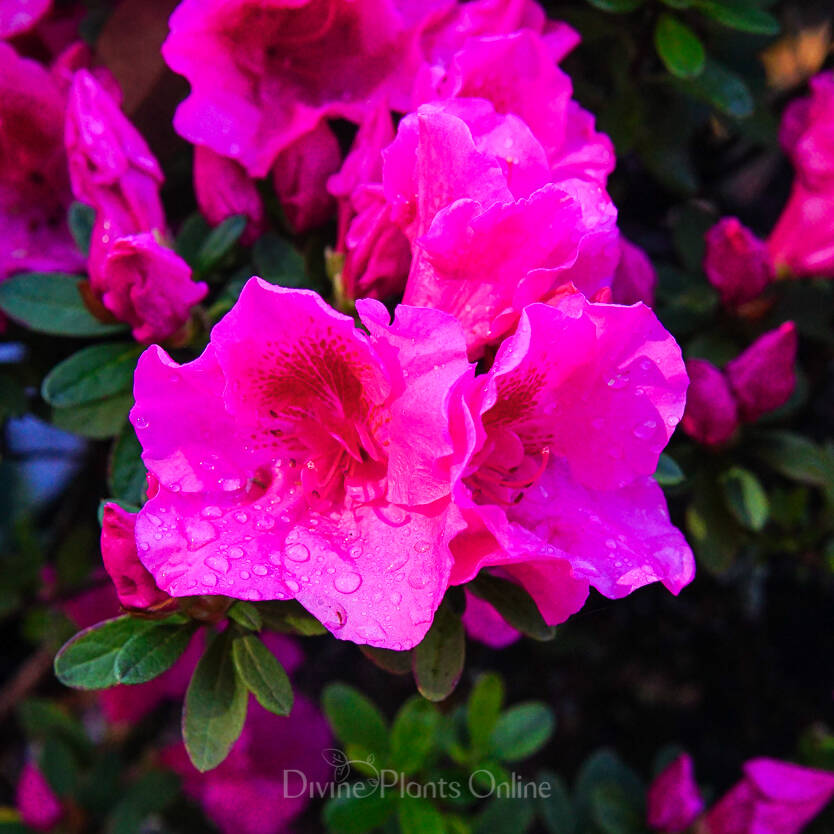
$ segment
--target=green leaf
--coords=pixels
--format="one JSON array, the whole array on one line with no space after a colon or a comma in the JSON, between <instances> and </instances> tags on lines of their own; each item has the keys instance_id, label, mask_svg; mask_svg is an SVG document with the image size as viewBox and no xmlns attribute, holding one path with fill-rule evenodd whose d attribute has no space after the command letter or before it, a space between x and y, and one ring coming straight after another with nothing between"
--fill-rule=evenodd
<instances>
[{"instance_id":1,"label":"green leaf","mask_svg":"<svg viewBox=\"0 0 834 834\"><path fill-rule=\"evenodd\" d=\"M419 696L413 696L402 706L395 717L391 732L391 753L390 764L392 768L406 775L414 773L420 769L435 745L436 736L440 722L440 714L433 704Z\"/></svg>"},{"instance_id":2,"label":"green leaf","mask_svg":"<svg viewBox=\"0 0 834 834\"><path fill-rule=\"evenodd\" d=\"M293 703L293 691L288 677L284 669L273 654L255 634L240 634L234 638L232 646L233 659L239 676L249 690L264 708L278 715L284 716L290 713Z\"/></svg>"},{"instance_id":3,"label":"green leaf","mask_svg":"<svg viewBox=\"0 0 834 834\"><path fill-rule=\"evenodd\" d=\"M125 684L138 684L154 679L171 667L179 658L187 647L196 629L196 624L170 624L151 621L154 627L134 635L126 642L117 656L115 664L115 673L118 682Z\"/></svg>"},{"instance_id":4,"label":"green leaf","mask_svg":"<svg viewBox=\"0 0 834 834\"><path fill-rule=\"evenodd\" d=\"M620 784L607 783L598 786L592 791L591 806L591 816L604 834L643 834L644 829L643 822L644 816L641 802L628 794Z\"/></svg>"},{"instance_id":5,"label":"green leaf","mask_svg":"<svg viewBox=\"0 0 834 834\"><path fill-rule=\"evenodd\" d=\"M88 256L96 212L94 208L78 201L74 201L69 207L67 219L69 228L78 249L84 256Z\"/></svg>"},{"instance_id":6,"label":"green leaf","mask_svg":"<svg viewBox=\"0 0 834 834\"><path fill-rule=\"evenodd\" d=\"M701 273L706 249L705 234L717 222L718 218L714 211L702 203L694 201L690 201L674 208L671 214L674 247L683 267L698 278L698 282L702 281Z\"/></svg>"},{"instance_id":7,"label":"green leaf","mask_svg":"<svg viewBox=\"0 0 834 834\"><path fill-rule=\"evenodd\" d=\"M183 222L176 237L174 247L175 251L193 268L202 245L211 232L212 228L202 214L198 211L188 216Z\"/></svg>"},{"instance_id":8,"label":"green leaf","mask_svg":"<svg viewBox=\"0 0 834 834\"><path fill-rule=\"evenodd\" d=\"M474 750L484 750L494 729L499 717L504 698L504 683L497 674L487 673L479 676L470 695L467 705L466 719L471 744Z\"/></svg>"},{"instance_id":9,"label":"green leaf","mask_svg":"<svg viewBox=\"0 0 834 834\"><path fill-rule=\"evenodd\" d=\"M781 27L779 21L774 17L747 0L696 0L696 6L702 12L727 27L754 34L774 35L779 33Z\"/></svg>"},{"instance_id":10,"label":"green leaf","mask_svg":"<svg viewBox=\"0 0 834 834\"><path fill-rule=\"evenodd\" d=\"M552 639L555 635L555 628L547 625L541 615L535 603L524 589L512 582L482 572L466 586L472 593L491 604L510 625L533 639L544 641Z\"/></svg>"},{"instance_id":11,"label":"green leaf","mask_svg":"<svg viewBox=\"0 0 834 834\"><path fill-rule=\"evenodd\" d=\"M733 564L740 545L741 531L722 500L721 491L709 473L705 473L697 478L694 487L694 497L687 508L686 513L687 538L694 549L699 563L715 574L722 574Z\"/></svg>"},{"instance_id":12,"label":"green leaf","mask_svg":"<svg viewBox=\"0 0 834 834\"><path fill-rule=\"evenodd\" d=\"M137 360L143 349L134 343L119 342L95 345L84 348L54 367L44 379L41 390L43 398L53 406L62 408L86 404L131 390Z\"/></svg>"},{"instance_id":13,"label":"green leaf","mask_svg":"<svg viewBox=\"0 0 834 834\"><path fill-rule=\"evenodd\" d=\"M517 761L529 757L547 743L555 728L555 719L550 709L544 704L537 702L530 702L515 705L500 715L489 740L489 747L493 754L506 761Z\"/></svg>"},{"instance_id":14,"label":"green leaf","mask_svg":"<svg viewBox=\"0 0 834 834\"><path fill-rule=\"evenodd\" d=\"M655 480L662 486L674 486L680 484L685 480L685 476L679 465L666 453L662 453L660 456L657 469L654 475Z\"/></svg>"},{"instance_id":15,"label":"green leaf","mask_svg":"<svg viewBox=\"0 0 834 834\"><path fill-rule=\"evenodd\" d=\"M39 766L48 783L59 796L66 797L74 794L78 783L79 769L78 762L71 748L60 737L49 737L45 741L39 757Z\"/></svg>"},{"instance_id":16,"label":"green leaf","mask_svg":"<svg viewBox=\"0 0 834 834\"><path fill-rule=\"evenodd\" d=\"M142 448L130 423L124 425L123 429L114 442L111 451L108 464L108 485L111 496L117 500L140 507L143 502L146 492L147 472L141 458Z\"/></svg>"},{"instance_id":17,"label":"green leaf","mask_svg":"<svg viewBox=\"0 0 834 834\"><path fill-rule=\"evenodd\" d=\"M231 644L233 637L230 629L215 638L200 660L191 679L186 693L183 715L183 739L191 761L199 771L204 772L217 766L225 759L230 749L241 733L247 712L248 693L245 685L238 675L232 656Z\"/></svg>"},{"instance_id":18,"label":"green leaf","mask_svg":"<svg viewBox=\"0 0 834 834\"><path fill-rule=\"evenodd\" d=\"M559 776L549 771L541 771L537 777L537 783L542 784L548 784L550 789L548 797L540 794L537 798L538 815L548 834L574 834L576 827L576 821L569 793Z\"/></svg>"},{"instance_id":19,"label":"green leaf","mask_svg":"<svg viewBox=\"0 0 834 834\"><path fill-rule=\"evenodd\" d=\"M759 432L751 438L751 447L754 454L777 472L789 479L802 483L823 488L830 498L834 498L834 457L827 450L801 435L785 431Z\"/></svg>"},{"instance_id":20,"label":"green leaf","mask_svg":"<svg viewBox=\"0 0 834 834\"><path fill-rule=\"evenodd\" d=\"M17 707L18 718L27 738L42 741L49 737L60 737L82 755L87 755L93 747L81 723L52 701L45 698L29 698Z\"/></svg>"},{"instance_id":21,"label":"green leaf","mask_svg":"<svg viewBox=\"0 0 834 834\"><path fill-rule=\"evenodd\" d=\"M412 673L412 651L397 651L379 648L366 645L360 645L360 651L377 666L390 673L399 675Z\"/></svg>"},{"instance_id":22,"label":"green leaf","mask_svg":"<svg viewBox=\"0 0 834 834\"><path fill-rule=\"evenodd\" d=\"M253 247L252 255L257 275L270 283L288 287L304 287L308 285L308 280L305 270L304 259L288 241L272 232L267 232L256 241Z\"/></svg>"},{"instance_id":23,"label":"green leaf","mask_svg":"<svg viewBox=\"0 0 834 834\"><path fill-rule=\"evenodd\" d=\"M28 402L25 387L20 381L8 374L0 374L0 421L12 416L21 416L26 413Z\"/></svg>"},{"instance_id":24,"label":"green leaf","mask_svg":"<svg viewBox=\"0 0 834 834\"><path fill-rule=\"evenodd\" d=\"M322 707L335 734L344 745L356 745L382 758L386 756L389 749L389 736L386 722L382 714L372 702L356 689L341 683L329 684L324 690L322 697Z\"/></svg>"},{"instance_id":25,"label":"green leaf","mask_svg":"<svg viewBox=\"0 0 834 834\"><path fill-rule=\"evenodd\" d=\"M627 13L635 10L644 4L646 0L587 0L590 5L600 10L612 13Z\"/></svg>"},{"instance_id":26,"label":"green leaf","mask_svg":"<svg viewBox=\"0 0 834 834\"><path fill-rule=\"evenodd\" d=\"M257 606L265 626L270 629L281 632L294 633L303 636L316 636L326 633L326 629L295 600L286 601L271 601L262 603Z\"/></svg>"},{"instance_id":27,"label":"green leaf","mask_svg":"<svg viewBox=\"0 0 834 834\"><path fill-rule=\"evenodd\" d=\"M611 785L619 787L627 797L644 797L645 787L639 777L628 767L619 758L612 750L601 749L590 756L583 764L577 776L574 791L575 802L580 820L579 831L590 827L589 822L597 817L595 807L598 803L596 799L600 786Z\"/></svg>"},{"instance_id":28,"label":"green leaf","mask_svg":"<svg viewBox=\"0 0 834 834\"><path fill-rule=\"evenodd\" d=\"M698 77L686 81L683 88L696 97L702 100L724 113L736 119L746 118L752 114L754 107L753 97L744 81L736 74L712 59L707 59L703 71Z\"/></svg>"},{"instance_id":29,"label":"green leaf","mask_svg":"<svg viewBox=\"0 0 834 834\"><path fill-rule=\"evenodd\" d=\"M441 701L451 694L457 684L463 669L465 654L465 639L463 626L460 618L451 611L447 605L443 604L437 610L431 627L426 635L414 650L413 669L419 692L430 701Z\"/></svg>"},{"instance_id":30,"label":"green leaf","mask_svg":"<svg viewBox=\"0 0 834 834\"><path fill-rule=\"evenodd\" d=\"M142 823L151 815L163 811L179 794L179 781L173 773L154 770L144 774L130 786L112 811L106 829L107 834L134 834L144 829Z\"/></svg>"},{"instance_id":31,"label":"green leaf","mask_svg":"<svg viewBox=\"0 0 834 834\"><path fill-rule=\"evenodd\" d=\"M263 621L256 607L250 603L243 600L238 600L231 606L227 612L228 617L250 631L260 631L263 626Z\"/></svg>"},{"instance_id":32,"label":"green leaf","mask_svg":"<svg viewBox=\"0 0 834 834\"><path fill-rule=\"evenodd\" d=\"M427 799L408 796L402 796L397 805L397 817L402 834L444 834L444 826L442 816L436 807Z\"/></svg>"},{"instance_id":33,"label":"green leaf","mask_svg":"<svg viewBox=\"0 0 834 834\"><path fill-rule=\"evenodd\" d=\"M530 801L522 797L514 797L496 796L490 800L486 806L476 817L473 829L473 834L522 834L527 831L533 821L534 813L534 806Z\"/></svg>"},{"instance_id":34,"label":"green leaf","mask_svg":"<svg viewBox=\"0 0 834 834\"><path fill-rule=\"evenodd\" d=\"M95 439L105 439L115 436L124 428L128 414L133 404L133 395L130 392L80 405L64 408L55 408L52 413L52 421L55 426L69 432Z\"/></svg>"},{"instance_id":35,"label":"green leaf","mask_svg":"<svg viewBox=\"0 0 834 834\"><path fill-rule=\"evenodd\" d=\"M133 637L154 627L154 622L138 619L127 615L97 624L78 633L59 650L54 662L55 675L64 685L81 689L99 689L111 687L118 683L115 666L117 657L123 646Z\"/></svg>"},{"instance_id":36,"label":"green leaf","mask_svg":"<svg viewBox=\"0 0 834 834\"><path fill-rule=\"evenodd\" d=\"M392 816L396 806L396 798L394 794L389 793L384 796L377 792L367 796L356 795L331 799L324 807L323 818L329 832L333 834L360 834L380 827Z\"/></svg>"},{"instance_id":37,"label":"green leaf","mask_svg":"<svg viewBox=\"0 0 834 834\"><path fill-rule=\"evenodd\" d=\"M769 501L767 495L756 476L748 470L738 467L733 467L722 475L721 482L725 500L728 507L737 520L748 529L759 532L765 525L769 517Z\"/></svg>"},{"instance_id":38,"label":"green leaf","mask_svg":"<svg viewBox=\"0 0 834 834\"><path fill-rule=\"evenodd\" d=\"M246 215L235 215L226 219L212 230L202 243L194 261L194 271L199 275L204 275L217 267L224 258L230 253L245 229L247 221Z\"/></svg>"},{"instance_id":39,"label":"green leaf","mask_svg":"<svg viewBox=\"0 0 834 834\"><path fill-rule=\"evenodd\" d=\"M654 41L657 52L670 73L681 78L693 78L703 71L706 57L703 45L697 35L685 24L672 15L664 12L659 17L654 30Z\"/></svg>"},{"instance_id":40,"label":"green leaf","mask_svg":"<svg viewBox=\"0 0 834 834\"><path fill-rule=\"evenodd\" d=\"M34 331L53 335L82 337L107 335L125 329L124 325L105 324L97 320L85 306L78 288L80 278L60 273L26 273L13 276L0 283L0 309L10 317Z\"/></svg>"}]
</instances>

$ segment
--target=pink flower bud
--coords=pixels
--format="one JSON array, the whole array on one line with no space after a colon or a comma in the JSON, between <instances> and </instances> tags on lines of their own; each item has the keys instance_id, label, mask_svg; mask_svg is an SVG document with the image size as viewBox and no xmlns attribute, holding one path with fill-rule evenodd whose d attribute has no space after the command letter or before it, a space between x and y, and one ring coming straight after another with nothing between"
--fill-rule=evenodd
<instances>
[{"instance_id":1,"label":"pink flower bud","mask_svg":"<svg viewBox=\"0 0 834 834\"><path fill-rule=\"evenodd\" d=\"M265 223L263 203L254 182L237 161L221 156L205 146L197 145L194 154L194 187L199 208L211 225L217 225L233 215L242 214L248 218L248 224L241 239L244 244L251 244L264 230Z\"/></svg>"},{"instance_id":2,"label":"pink flower bud","mask_svg":"<svg viewBox=\"0 0 834 834\"><path fill-rule=\"evenodd\" d=\"M727 216L709 230L706 235L706 253L704 267L708 280L718 291L725 306L734 307L753 300L758 297L771 281L773 276L766 244L758 238L736 218Z\"/></svg>"},{"instance_id":3,"label":"pink flower bud","mask_svg":"<svg viewBox=\"0 0 834 834\"><path fill-rule=\"evenodd\" d=\"M23 823L30 828L39 831L47 831L57 824L63 816L63 811L60 801L37 766L31 762L27 762L24 766L17 784L16 795L16 801Z\"/></svg>"},{"instance_id":4,"label":"pink flower bud","mask_svg":"<svg viewBox=\"0 0 834 834\"><path fill-rule=\"evenodd\" d=\"M104 567L114 584L120 603L129 608L145 609L166 602L170 597L158 588L153 578L138 558L135 537L135 514L127 511L115 503L108 503L104 509L102 524L101 545Z\"/></svg>"},{"instance_id":5,"label":"pink flower bud","mask_svg":"<svg viewBox=\"0 0 834 834\"><path fill-rule=\"evenodd\" d=\"M647 821L649 826L667 834L677 834L688 828L703 811L704 803L694 779L694 769L691 757L685 753L680 755L657 776L650 786L647 797Z\"/></svg>"},{"instance_id":6,"label":"pink flower bud","mask_svg":"<svg viewBox=\"0 0 834 834\"><path fill-rule=\"evenodd\" d=\"M783 405L791 396L796 382L794 369L797 347L796 329L793 322L786 322L778 328L763 335L726 367L726 375L736 400L741 418L746 421L753 421L762 415Z\"/></svg>"},{"instance_id":7,"label":"pink flower bud","mask_svg":"<svg viewBox=\"0 0 834 834\"><path fill-rule=\"evenodd\" d=\"M739 424L736 404L728 382L722 371L704 359L690 359L685 363L690 380L685 411L681 424L684 431L695 440L706 445L718 445L728 440Z\"/></svg>"}]
</instances>

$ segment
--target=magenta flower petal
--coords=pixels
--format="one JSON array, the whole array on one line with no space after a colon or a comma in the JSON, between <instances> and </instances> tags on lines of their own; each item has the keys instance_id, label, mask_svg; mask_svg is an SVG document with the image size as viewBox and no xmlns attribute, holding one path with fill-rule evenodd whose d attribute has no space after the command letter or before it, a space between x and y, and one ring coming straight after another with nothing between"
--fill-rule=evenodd
<instances>
[{"instance_id":1,"label":"magenta flower petal","mask_svg":"<svg viewBox=\"0 0 834 834\"><path fill-rule=\"evenodd\" d=\"M766 413L780 407L789 399L795 387L796 381L794 369L798 339L794 322L785 322L778 328L763 335L726 367L726 375L737 402L740 415L745 421L752 421Z\"/></svg>"},{"instance_id":2,"label":"magenta flower petal","mask_svg":"<svg viewBox=\"0 0 834 834\"><path fill-rule=\"evenodd\" d=\"M466 606L462 620L468 636L492 648L501 649L517 641L521 636L520 632L508 624L493 606L466 590Z\"/></svg>"},{"instance_id":3,"label":"magenta flower petal","mask_svg":"<svg viewBox=\"0 0 834 834\"><path fill-rule=\"evenodd\" d=\"M704 809L704 802L694 778L694 768L692 758L683 752L652 781L647 796L647 821L649 826L666 834L678 834L684 831L694 822Z\"/></svg>"},{"instance_id":4,"label":"magenta flower petal","mask_svg":"<svg viewBox=\"0 0 834 834\"><path fill-rule=\"evenodd\" d=\"M37 766L32 761L27 761L23 768L16 787L16 803L23 823L30 828L39 831L48 831L60 822L64 812L59 798L54 792Z\"/></svg>"},{"instance_id":5,"label":"magenta flower petal","mask_svg":"<svg viewBox=\"0 0 834 834\"><path fill-rule=\"evenodd\" d=\"M629 305L641 302L650 307L654 307L654 293L657 282L657 274L647 254L638 246L620 236L620 258L611 287L613 296L613 301L618 304Z\"/></svg>"},{"instance_id":6,"label":"magenta flower petal","mask_svg":"<svg viewBox=\"0 0 834 834\"><path fill-rule=\"evenodd\" d=\"M52 0L0 0L0 39L4 39L14 37L32 28L40 19L44 17L51 8Z\"/></svg>"},{"instance_id":7,"label":"magenta flower petal","mask_svg":"<svg viewBox=\"0 0 834 834\"><path fill-rule=\"evenodd\" d=\"M726 376L721 370L708 361L700 359L691 359L686 361L686 367L690 380L685 411L681 424L683 430L691 437L700 442L710 446L723 444L732 436L739 424L738 410L734 396Z\"/></svg>"},{"instance_id":8,"label":"magenta flower petal","mask_svg":"<svg viewBox=\"0 0 834 834\"><path fill-rule=\"evenodd\" d=\"M117 504L111 502L105 505L102 522L101 544L104 567L113 582L121 604L129 608L145 609L164 602L170 598L157 587L151 575L138 559L135 537L135 527L136 515L125 510Z\"/></svg>"},{"instance_id":9,"label":"magenta flower petal","mask_svg":"<svg viewBox=\"0 0 834 834\"><path fill-rule=\"evenodd\" d=\"M829 276L834 273L834 230L830 221L834 206L834 186L821 191L813 191L797 181L794 185L788 202L767 241L771 259L777 272L787 271L791 276L800 277Z\"/></svg>"}]
</instances>

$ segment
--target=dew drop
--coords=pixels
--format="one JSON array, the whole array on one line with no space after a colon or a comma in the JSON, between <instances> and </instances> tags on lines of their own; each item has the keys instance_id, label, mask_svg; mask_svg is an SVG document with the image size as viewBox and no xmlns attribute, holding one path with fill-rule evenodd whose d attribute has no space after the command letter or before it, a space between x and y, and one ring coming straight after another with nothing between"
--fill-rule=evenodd
<instances>
[{"instance_id":1,"label":"dew drop","mask_svg":"<svg viewBox=\"0 0 834 834\"><path fill-rule=\"evenodd\" d=\"M427 553L431 546L428 541L422 540L424 541L419 541L414 544L414 550L419 553Z\"/></svg>"},{"instance_id":2,"label":"dew drop","mask_svg":"<svg viewBox=\"0 0 834 834\"><path fill-rule=\"evenodd\" d=\"M222 556L216 555L206 557L205 565L224 574L229 571L229 563L227 559Z\"/></svg>"},{"instance_id":3,"label":"dew drop","mask_svg":"<svg viewBox=\"0 0 834 834\"><path fill-rule=\"evenodd\" d=\"M416 589L422 589L429 583L429 577L427 572L420 570L413 570L408 575L407 580L410 586Z\"/></svg>"},{"instance_id":4,"label":"dew drop","mask_svg":"<svg viewBox=\"0 0 834 834\"><path fill-rule=\"evenodd\" d=\"M149 426L147 419L142 416L137 416L135 422L136 428L141 429L145 429Z\"/></svg>"},{"instance_id":5,"label":"dew drop","mask_svg":"<svg viewBox=\"0 0 834 834\"><path fill-rule=\"evenodd\" d=\"M266 576L268 572L267 566L262 565L252 565L252 571L255 575L260 576Z\"/></svg>"},{"instance_id":6,"label":"dew drop","mask_svg":"<svg viewBox=\"0 0 834 834\"><path fill-rule=\"evenodd\" d=\"M295 543L286 547L285 552L287 558L292 561L301 563L309 560L310 556L309 548L305 545L300 543Z\"/></svg>"},{"instance_id":7,"label":"dew drop","mask_svg":"<svg viewBox=\"0 0 834 834\"><path fill-rule=\"evenodd\" d=\"M233 546L229 548L228 554L230 559L237 559L242 558L245 554L244 550L238 546Z\"/></svg>"},{"instance_id":8,"label":"dew drop","mask_svg":"<svg viewBox=\"0 0 834 834\"><path fill-rule=\"evenodd\" d=\"M248 517L247 513L240 511L242 512L236 512L233 517L239 523L244 524L248 521Z\"/></svg>"},{"instance_id":9,"label":"dew drop","mask_svg":"<svg viewBox=\"0 0 834 834\"><path fill-rule=\"evenodd\" d=\"M207 573L202 576L202 582L203 584L211 587L216 586L218 580L216 574Z\"/></svg>"},{"instance_id":10,"label":"dew drop","mask_svg":"<svg viewBox=\"0 0 834 834\"><path fill-rule=\"evenodd\" d=\"M346 594L350 594L355 592L360 587L362 580L358 573L351 572L347 572L336 577L333 581L334 587L340 592Z\"/></svg>"},{"instance_id":11,"label":"dew drop","mask_svg":"<svg viewBox=\"0 0 834 834\"><path fill-rule=\"evenodd\" d=\"M242 570L239 575L242 580L248 580L251 576L250 572L246 570Z\"/></svg>"},{"instance_id":12,"label":"dew drop","mask_svg":"<svg viewBox=\"0 0 834 834\"><path fill-rule=\"evenodd\" d=\"M300 590L300 586L295 580L291 579L286 579L285 583L290 592L294 594Z\"/></svg>"},{"instance_id":13,"label":"dew drop","mask_svg":"<svg viewBox=\"0 0 834 834\"><path fill-rule=\"evenodd\" d=\"M657 425L654 420L646 420L645 422L634 427L633 434L639 439L648 439L653 435Z\"/></svg>"},{"instance_id":14,"label":"dew drop","mask_svg":"<svg viewBox=\"0 0 834 834\"><path fill-rule=\"evenodd\" d=\"M205 518L219 518L223 515L222 511L219 507L215 506L205 506L201 511L201 515Z\"/></svg>"}]
</instances>

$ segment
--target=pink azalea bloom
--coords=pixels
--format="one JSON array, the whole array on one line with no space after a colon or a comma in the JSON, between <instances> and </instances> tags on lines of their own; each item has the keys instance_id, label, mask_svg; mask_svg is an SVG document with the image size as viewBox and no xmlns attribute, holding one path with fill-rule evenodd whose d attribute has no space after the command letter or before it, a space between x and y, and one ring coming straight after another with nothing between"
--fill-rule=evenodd
<instances>
[{"instance_id":1,"label":"pink azalea bloom","mask_svg":"<svg viewBox=\"0 0 834 834\"><path fill-rule=\"evenodd\" d=\"M139 555L161 589L173 596L217 594L246 599L296 599L338 637L389 648L410 648L423 637L447 586L451 560L448 544L461 525L450 501L450 460L454 450L447 421L451 387L469 370L460 326L451 316L435 310L400 307L392 325L382 304L365 298L357 308L370 337L355 328L353 320L330 309L316 293L275 287L253 277L232 310L212 331L210 343L200 358L181 367L156 347L141 356L135 378L136 405L130 415L143 448L143 460L161 487L139 513L136 526Z\"/></svg>"},{"instance_id":2,"label":"pink azalea bloom","mask_svg":"<svg viewBox=\"0 0 834 834\"><path fill-rule=\"evenodd\" d=\"M191 308L205 297L209 289L205 283L192 281L190 268L183 259L172 250L160 244L154 235L147 233L117 237L106 250L100 270L90 270L90 286L101 298L102 302L118 319L131 325L135 340L145 343L164 340L175 333L187 322Z\"/></svg>"},{"instance_id":3,"label":"pink azalea bloom","mask_svg":"<svg viewBox=\"0 0 834 834\"><path fill-rule=\"evenodd\" d=\"M38 831L48 831L58 824L63 816L64 812L59 798L54 792L36 764L28 760L24 765L16 787L16 805L21 817L21 821L29 828Z\"/></svg>"},{"instance_id":4,"label":"pink azalea bloom","mask_svg":"<svg viewBox=\"0 0 834 834\"><path fill-rule=\"evenodd\" d=\"M165 220L158 189L164 179L159 165L142 137L120 110L117 104L89 71L80 69L74 76L67 107L65 138L73 191L77 199L95 208L98 214L109 219L122 235L165 229Z\"/></svg>"},{"instance_id":5,"label":"pink azalea bloom","mask_svg":"<svg viewBox=\"0 0 834 834\"><path fill-rule=\"evenodd\" d=\"M246 722L241 735L226 758L217 768L205 773L198 772L190 762L182 743L163 751L163 762L182 777L185 793L198 802L223 834L278 834L287 830L290 822L303 811L309 801L309 785L326 785L331 775L324 755L332 743L328 723L311 702L296 692L292 713L287 717L274 716L250 698Z\"/></svg>"},{"instance_id":6,"label":"pink azalea bloom","mask_svg":"<svg viewBox=\"0 0 834 834\"><path fill-rule=\"evenodd\" d=\"M799 177L805 186L817 191L834 189L834 71L827 71L819 74L810 81L811 96L793 101L785 110L780 131L780 141L790 156Z\"/></svg>"},{"instance_id":7,"label":"pink azalea bloom","mask_svg":"<svg viewBox=\"0 0 834 834\"><path fill-rule=\"evenodd\" d=\"M335 210L335 201L327 190L327 183L331 175L337 171L341 164L341 153L337 139L325 120L309 132L301 136L278 154L272 172L272 180L283 209L293 231L300 233L326 222Z\"/></svg>"},{"instance_id":8,"label":"pink azalea bloom","mask_svg":"<svg viewBox=\"0 0 834 834\"><path fill-rule=\"evenodd\" d=\"M620 236L620 259L616 270L611 288L614 303L628 305L641 302L650 307L654 306L654 294L657 281L657 274L649 258L643 249Z\"/></svg>"},{"instance_id":9,"label":"pink azalea bloom","mask_svg":"<svg viewBox=\"0 0 834 834\"><path fill-rule=\"evenodd\" d=\"M468 529L453 540L453 584L469 581L482 567L497 566L526 587L549 624L561 622L583 605L591 584L610 598L619 598L650 582L660 581L677 594L694 576L694 558L681 533L671 524L662 491L652 477L659 457L683 411L687 379L679 348L648 308L593 304L576 292L563 298L557 306L533 304L524 309L516 332L501 344L490 372L469 382L463 392L465 407L452 414L456 442L466 446L463 465L456 469L455 500L466 520Z\"/></svg>"},{"instance_id":10,"label":"pink azalea bloom","mask_svg":"<svg viewBox=\"0 0 834 834\"><path fill-rule=\"evenodd\" d=\"M83 267L83 259L72 240L66 220L66 213L72 197L69 187L62 138L64 100L60 89L48 71L35 61L20 57L10 45L0 42L0 279L17 272L37 270L77 271Z\"/></svg>"},{"instance_id":11,"label":"pink azalea bloom","mask_svg":"<svg viewBox=\"0 0 834 834\"><path fill-rule=\"evenodd\" d=\"M705 816L705 828L708 834L796 834L828 804L834 794L834 774L769 759L762 758L749 761L744 765L744 778L725 795Z\"/></svg>"},{"instance_id":12,"label":"pink azalea bloom","mask_svg":"<svg viewBox=\"0 0 834 834\"><path fill-rule=\"evenodd\" d=\"M29 30L43 17L47 14L51 7L53 0L0 0L0 39L11 38Z\"/></svg>"},{"instance_id":13,"label":"pink azalea bloom","mask_svg":"<svg viewBox=\"0 0 834 834\"><path fill-rule=\"evenodd\" d=\"M786 272L794 277L834 276L834 225L830 222L834 211L834 185L820 191L811 190L797 180L794 184L789 200L767 242L772 263L777 273Z\"/></svg>"},{"instance_id":14,"label":"pink azalea bloom","mask_svg":"<svg viewBox=\"0 0 834 834\"><path fill-rule=\"evenodd\" d=\"M199 209L211 225L217 225L234 215L244 214L249 222L240 240L245 244L252 244L265 230L265 213L262 200L254 182L236 161L220 156L208 147L197 145L194 151L194 165L193 176L195 193Z\"/></svg>"},{"instance_id":15,"label":"pink azalea bloom","mask_svg":"<svg viewBox=\"0 0 834 834\"><path fill-rule=\"evenodd\" d=\"M501 649L517 641L521 636L520 632L508 624L493 606L466 590L466 606L462 620L468 636L494 649Z\"/></svg>"},{"instance_id":16,"label":"pink azalea bloom","mask_svg":"<svg viewBox=\"0 0 834 834\"><path fill-rule=\"evenodd\" d=\"M732 436L739 424L738 410L735 399L726 376L722 371L707 360L699 359L690 359L685 363L690 382L687 394L686 408L681 423L682 429L691 437L701 443L712 446L724 443Z\"/></svg>"},{"instance_id":17,"label":"pink azalea bloom","mask_svg":"<svg viewBox=\"0 0 834 834\"><path fill-rule=\"evenodd\" d=\"M391 114L385 102L379 102L367 114L360 126L351 149L338 172L329 178L326 188L337 200L338 233L336 250L345 257L340 279L344 296L352 300L363 297L384 298L403 292L411 258L411 250L407 239L392 217L391 208L385 198L382 186L382 150L394 139L395 133Z\"/></svg>"},{"instance_id":18,"label":"pink azalea bloom","mask_svg":"<svg viewBox=\"0 0 834 834\"><path fill-rule=\"evenodd\" d=\"M138 559L135 537L135 524L136 514L126 511L116 503L108 503L104 509L102 522L101 545L104 567L113 582L120 603L127 608L146 609L165 602L171 598L159 590L150 574Z\"/></svg>"},{"instance_id":19,"label":"pink azalea bloom","mask_svg":"<svg viewBox=\"0 0 834 834\"><path fill-rule=\"evenodd\" d=\"M404 303L438 308L454 314L464 326L471 355L477 358L488 344L496 341L513 328L525 304L549 299L559 287L571 282L588 296L609 285L620 256L615 207L602 187L580 178L553 182L544 149L528 128L517 116L497 114L489 103L474 99L454 99L440 104L424 105L401 121L396 140L384 151L383 187L397 220L415 247Z\"/></svg>"},{"instance_id":20,"label":"pink azalea bloom","mask_svg":"<svg viewBox=\"0 0 834 834\"><path fill-rule=\"evenodd\" d=\"M718 290L723 304L729 307L736 307L757 298L774 279L767 245L758 238L735 217L725 217L706 233L706 250L704 269L710 283Z\"/></svg>"},{"instance_id":21,"label":"pink azalea bloom","mask_svg":"<svg viewBox=\"0 0 834 834\"><path fill-rule=\"evenodd\" d=\"M783 405L790 397L794 390L796 382L794 367L797 349L797 339L796 328L793 322L785 322L778 328L763 335L726 367L726 375L738 405L740 416L747 421L753 421L762 415Z\"/></svg>"},{"instance_id":22,"label":"pink azalea bloom","mask_svg":"<svg viewBox=\"0 0 834 834\"><path fill-rule=\"evenodd\" d=\"M650 827L668 834L677 834L686 830L704 810L704 802L694 778L694 768L692 758L686 753L680 755L655 778L647 793L647 822Z\"/></svg>"},{"instance_id":23,"label":"pink azalea bloom","mask_svg":"<svg viewBox=\"0 0 834 834\"><path fill-rule=\"evenodd\" d=\"M234 0L183 0L170 18L170 34L162 48L167 65L190 80L192 92L176 112L175 127L182 136L241 163L252 177L266 176L281 151L315 128L325 118L342 118L360 123L370 100L381 97L395 110L407 111L413 78L420 60L418 36L427 23L452 4L449 0Z\"/></svg>"}]
</instances>

